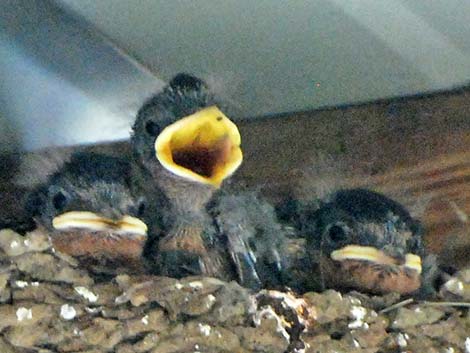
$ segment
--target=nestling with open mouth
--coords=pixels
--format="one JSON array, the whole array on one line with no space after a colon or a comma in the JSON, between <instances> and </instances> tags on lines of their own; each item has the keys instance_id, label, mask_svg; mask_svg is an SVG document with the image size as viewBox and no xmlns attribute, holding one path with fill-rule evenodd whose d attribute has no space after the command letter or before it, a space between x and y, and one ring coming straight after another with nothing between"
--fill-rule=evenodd
<instances>
[{"instance_id":1,"label":"nestling with open mouth","mask_svg":"<svg viewBox=\"0 0 470 353\"><path fill-rule=\"evenodd\" d=\"M230 176L242 162L242 154L240 146L240 135L236 126L219 110L216 98L202 80L187 74L180 74L175 76L164 89L146 102L139 111L134 125L131 143L135 154L148 176L141 181L150 194L154 188L161 188L165 193L174 211L175 223L169 233L158 242L156 259L159 273L177 277L192 274L202 273L215 276L220 273L225 273L228 265L220 256L206 256L215 247L210 246L215 240L215 230L205 208L214 191L219 188L224 178Z\"/></svg>"},{"instance_id":2,"label":"nestling with open mouth","mask_svg":"<svg viewBox=\"0 0 470 353\"><path fill-rule=\"evenodd\" d=\"M253 232L247 234L230 231L224 227L237 212L223 200L227 195L220 193L208 204L215 191L219 189L223 182L235 172L242 162L241 138L237 126L220 110L221 104L205 82L191 75L182 73L175 76L162 91L147 101L139 111L133 129L132 146L137 158L149 176L141 181L150 194L154 185L163 190L170 202L175 214L175 221L168 233L159 241L155 251L158 273L178 277L193 274L202 274L227 279L234 279L234 272L241 283L250 287L258 287L260 283L253 259L256 259L256 251L250 248L248 238L256 236ZM256 221L245 216L241 221L242 229L251 228L248 223ZM266 256L272 259L277 257L264 251L260 254L260 260ZM242 196L236 203L235 209L244 207ZM238 212L237 217L245 212Z\"/></svg>"}]
</instances>

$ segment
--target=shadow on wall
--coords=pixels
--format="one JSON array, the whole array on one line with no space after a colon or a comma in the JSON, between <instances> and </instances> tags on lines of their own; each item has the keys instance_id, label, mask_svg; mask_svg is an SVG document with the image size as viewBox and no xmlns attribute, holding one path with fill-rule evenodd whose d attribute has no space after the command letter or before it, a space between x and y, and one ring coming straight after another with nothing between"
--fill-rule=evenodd
<instances>
[{"instance_id":1,"label":"shadow on wall","mask_svg":"<svg viewBox=\"0 0 470 353\"><path fill-rule=\"evenodd\" d=\"M2 105L0 109L0 141L5 139L3 125L8 124L13 131L16 140L22 149L31 150L51 146L58 146L121 140L127 138L136 111L146 97L161 87L162 82L130 60L86 23L68 14L51 1L32 2L25 0L4 0L0 14L0 99ZM7 142L0 144L0 151L10 149Z\"/></svg>"}]
</instances>

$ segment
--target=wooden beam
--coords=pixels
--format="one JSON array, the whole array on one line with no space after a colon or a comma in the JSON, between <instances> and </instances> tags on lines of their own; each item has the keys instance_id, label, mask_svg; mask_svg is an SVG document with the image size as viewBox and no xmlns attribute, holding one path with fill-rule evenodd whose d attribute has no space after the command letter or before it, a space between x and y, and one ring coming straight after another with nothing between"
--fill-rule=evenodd
<instances>
[{"instance_id":1,"label":"wooden beam","mask_svg":"<svg viewBox=\"0 0 470 353\"><path fill-rule=\"evenodd\" d=\"M465 262L468 252L460 250L470 248L470 87L414 97L406 97L308 112L287 114L267 119L257 119L239 123L245 162L233 178L234 183L240 183L260 189L273 200L278 200L288 194L293 194L302 199L315 199L339 187L365 187L384 193L409 207L412 213L423 221L427 231L426 237L429 248L451 258L453 262ZM89 147L95 150L116 154L129 153L128 143L118 143ZM12 180L0 182L3 200L7 195L17 199L17 194L8 187ZM464 259L452 258L453 253L465 254Z\"/></svg>"},{"instance_id":2,"label":"wooden beam","mask_svg":"<svg viewBox=\"0 0 470 353\"><path fill-rule=\"evenodd\" d=\"M304 199L315 198L330 190L340 187L365 187L384 193L408 206L414 215L420 218L426 226L428 246L434 251L445 252L456 244L470 247L470 88L463 88L449 92L380 101L366 104L295 114L259 121L248 122L241 125L245 154L245 163L236 177L253 186L263 182L265 192L276 200L288 193L293 193Z\"/></svg>"}]
</instances>

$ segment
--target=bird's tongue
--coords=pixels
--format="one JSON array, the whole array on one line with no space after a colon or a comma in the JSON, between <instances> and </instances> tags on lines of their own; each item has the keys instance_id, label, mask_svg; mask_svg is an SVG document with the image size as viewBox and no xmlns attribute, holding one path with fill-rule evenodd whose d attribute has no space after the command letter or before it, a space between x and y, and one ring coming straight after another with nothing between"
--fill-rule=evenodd
<instances>
[{"instance_id":1,"label":"bird's tongue","mask_svg":"<svg viewBox=\"0 0 470 353\"><path fill-rule=\"evenodd\" d=\"M172 154L174 163L190 170L195 173L207 178L211 178L216 172L218 166L224 163L227 159L228 161L231 150L231 142L227 136L224 136L211 146L197 145L190 145L184 148L174 150Z\"/></svg>"}]
</instances>

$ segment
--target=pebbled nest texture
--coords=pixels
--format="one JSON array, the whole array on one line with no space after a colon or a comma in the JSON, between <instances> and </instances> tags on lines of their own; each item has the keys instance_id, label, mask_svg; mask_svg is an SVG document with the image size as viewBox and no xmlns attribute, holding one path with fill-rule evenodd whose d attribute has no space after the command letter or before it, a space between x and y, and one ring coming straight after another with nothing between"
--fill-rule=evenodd
<instances>
[{"instance_id":1,"label":"pebbled nest texture","mask_svg":"<svg viewBox=\"0 0 470 353\"><path fill-rule=\"evenodd\" d=\"M303 294L265 290L253 293L233 282L227 283L214 278L190 277L179 280L167 277L118 275L97 277L78 267L75 260L52 250L47 234L37 230L22 236L10 230L0 230L0 352L112 352L119 353L142 352L162 353L203 352L262 352L271 353L294 352L383 352L470 353L470 312L465 300L470 300L470 271L464 271L444 285L443 296L448 295L447 302L422 302L392 294L381 297L354 292L346 294L331 290L320 293L311 292Z\"/></svg>"}]
</instances>

